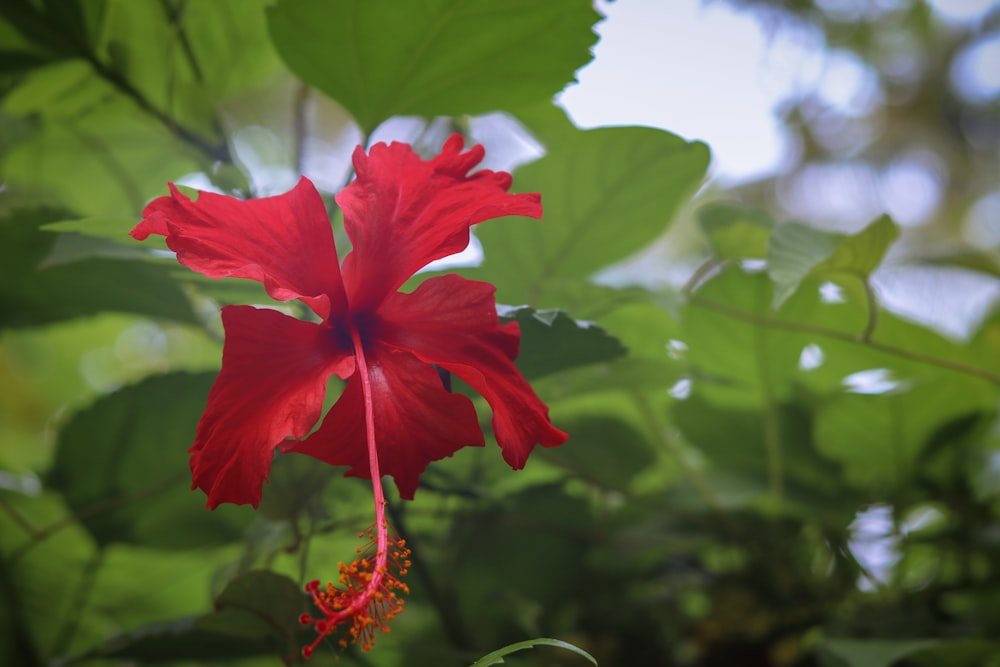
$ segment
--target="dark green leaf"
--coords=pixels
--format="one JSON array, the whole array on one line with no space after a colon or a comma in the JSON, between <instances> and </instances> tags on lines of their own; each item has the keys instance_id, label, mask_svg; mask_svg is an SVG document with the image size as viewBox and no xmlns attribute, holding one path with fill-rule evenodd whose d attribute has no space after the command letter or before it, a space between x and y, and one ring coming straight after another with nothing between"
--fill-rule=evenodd
<instances>
[{"instance_id":1,"label":"dark green leaf","mask_svg":"<svg viewBox=\"0 0 1000 667\"><path fill-rule=\"evenodd\" d=\"M550 0L544 3L522 0L497 4L488 0L435 0L431 2L401 3L390 0L349 0L333 3L322 0L280 0L267 12L273 42L286 63L300 78L335 99L351 113L367 135L390 116L477 114L548 99L572 80L574 72L590 59L589 49L596 39L591 27L600 18L587 0Z\"/></svg>"},{"instance_id":2,"label":"dark green leaf","mask_svg":"<svg viewBox=\"0 0 1000 667\"><path fill-rule=\"evenodd\" d=\"M624 355L626 351L619 341L596 325L575 321L562 311L556 310L537 311L526 306L502 312L502 318L507 321L518 321L521 331L521 348L516 364L526 378L533 379L578 366L610 360Z\"/></svg>"},{"instance_id":3,"label":"dark green leaf","mask_svg":"<svg viewBox=\"0 0 1000 667\"><path fill-rule=\"evenodd\" d=\"M901 659L919 651L937 645L939 640L931 639L915 639L893 640L878 639L874 640L832 639L823 643L823 650L841 660L846 667L891 667Z\"/></svg>"},{"instance_id":4,"label":"dark green leaf","mask_svg":"<svg viewBox=\"0 0 1000 667\"><path fill-rule=\"evenodd\" d=\"M100 543L132 542L165 548L184 548L222 543L238 538L250 514L244 509L226 505L212 512L206 510L203 494L191 491L187 451L215 374L176 373L151 378L98 400L94 405L78 413L60 433L55 463L49 474L49 484L63 493L69 506L83 515L83 522Z\"/></svg>"},{"instance_id":5,"label":"dark green leaf","mask_svg":"<svg viewBox=\"0 0 1000 667\"><path fill-rule=\"evenodd\" d=\"M583 415L576 418L561 418L557 420L560 427L572 435L570 441L557 448L539 448L536 455L551 463L559 466L598 486L621 491L627 491L632 479L655 461L654 451L643 434L627 422L610 416L594 415Z\"/></svg>"},{"instance_id":6,"label":"dark green leaf","mask_svg":"<svg viewBox=\"0 0 1000 667\"><path fill-rule=\"evenodd\" d=\"M299 655L299 641L296 636L304 629L297 619L307 611L306 597L302 589L289 578L267 570L258 570L242 574L232 580L215 600L216 611L201 617L195 623L196 628L231 636L263 641L287 663L296 660Z\"/></svg>"},{"instance_id":7,"label":"dark green leaf","mask_svg":"<svg viewBox=\"0 0 1000 667\"><path fill-rule=\"evenodd\" d=\"M587 503L561 492L560 487L547 485L531 487L483 508L453 524L453 532L448 538L454 549L455 568L448 573L449 585L462 592L462 599L473 608L480 610L473 628L481 642L494 645L517 624L517 617L527 609L541 611L541 619L550 619L581 592L580 583L585 577L584 552L581 548L582 540L592 521ZM504 586L497 588L496 581L504 581ZM547 632L547 625L543 624L539 631Z\"/></svg>"},{"instance_id":8,"label":"dark green leaf","mask_svg":"<svg viewBox=\"0 0 1000 667\"><path fill-rule=\"evenodd\" d=\"M53 664L59 666L75 664L99 658L140 661L147 663L169 662L187 660L230 660L236 658L274 653L273 647L265 636L247 637L199 628L198 623L201 617L190 617L171 621L149 625L111 638L101 646L81 654L65 658Z\"/></svg>"},{"instance_id":9,"label":"dark green leaf","mask_svg":"<svg viewBox=\"0 0 1000 667\"><path fill-rule=\"evenodd\" d=\"M142 261L124 261L96 258L51 265L47 261L57 247L59 235L39 230L39 226L52 220L64 218L66 213L38 211L25 211L13 213L0 221L0 326L15 327L42 324L107 311L127 312L195 323L196 317L185 294L171 278L165 268ZM101 254L107 255L110 249L104 248ZM129 251L122 245L122 252Z\"/></svg>"}]
</instances>

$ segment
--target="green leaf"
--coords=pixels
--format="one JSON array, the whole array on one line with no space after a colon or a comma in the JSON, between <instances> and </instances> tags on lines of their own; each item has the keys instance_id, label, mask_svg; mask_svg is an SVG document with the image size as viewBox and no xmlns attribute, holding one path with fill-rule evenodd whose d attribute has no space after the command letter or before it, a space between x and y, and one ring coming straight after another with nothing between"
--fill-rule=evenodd
<instances>
[{"instance_id":1,"label":"green leaf","mask_svg":"<svg viewBox=\"0 0 1000 667\"><path fill-rule=\"evenodd\" d=\"M301 79L335 99L349 111L367 135L388 118L399 115L450 116L481 113L549 99L573 79L574 72L588 62L595 35L591 27L600 18L588 0L516 0L499 4L490 0L441 0L399 3L392 0L279 0L267 13L272 40L287 65Z\"/></svg>"},{"instance_id":2,"label":"green leaf","mask_svg":"<svg viewBox=\"0 0 1000 667\"><path fill-rule=\"evenodd\" d=\"M628 422L611 416L595 414L572 417L561 416L557 421L560 427L571 434L571 440L558 448L539 448L536 455L548 462L570 471L585 480L600 487L622 491L627 491L633 478L654 463L655 457L652 448L643 434Z\"/></svg>"},{"instance_id":3,"label":"green leaf","mask_svg":"<svg viewBox=\"0 0 1000 667\"><path fill-rule=\"evenodd\" d=\"M502 311L502 320L518 322L521 330L521 348L516 364L526 378L533 379L578 366L614 359L625 355L626 350L617 339L592 323L576 321L560 310L536 310L526 307Z\"/></svg>"},{"instance_id":4,"label":"green leaf","mask_svg":"<svg viewBox=\"0 0 1000 667\"><path fill-rule=\"evenodd\" d=\"M912 376L892 373L888 380L897 386L879 394L845 393L827 398L817 410L814 431L817 449L828 458L842 463L844 480L859 489L884 492L901 491L915 476L921 459L938 430L977 411L988 412L995 403L997 393L984 381L943 372Z\"/></svg>"},{"instance_id":5,"label":"green leaf","mask_svg":"<svg viewBox=\"0 0 1000 667\"><path fill-rule=\"evenodd\" d=\"M838 639L831 639L823 643L822 651L838 658L845 663L846 667L890 667L902 659L921 650L937 645L940 640L932 639L900 640L876 639L872 640Z\"/></svg>"},{"instance_id":6,"label":"green leaf","mask_svg":"<svg viewBox=\"0 0 1000 667\"><path fill-rule=\"evenodd\" d=\"M304 630L298 619L307 610L306 597L301 588L288 577L266 570L257 570L244 573L232 580L215 600L216 611L201 617L195 623L195 628L258 641L264 640L287 664L296 660L299 654L299 642L296 636Z\"/></svg>"},{"instance_id":7,"label":"green leaf","mask_svg":"<svg viewBox=\"0 0 1000 667\"><path fill-rule=\"evenodd\" d=\"M127 312L171 319L182 322L197 322L196 317L186 296L164 267L142 261L93 258L52 265L46 261L59 246L60 235L39 230L39 226L65 217L65 213L41 210L15 212L0 220L0 328L36 325L107 311Z\"/></svg>"},{"instance_id":8,"label":"green leaf","mask_svg":"<svg viewBox=\"0 0 1000 667\"><path fill-rule=\"evenodd\" d=\"M715 203L702 208L698 215L698 221L709 242L714 255L721 259L766 259L768 250L768 243L774 224L773 220L764 213L726 203Z\"/></svg>"},{"instance_id":9,"label":"green leaf","mask_svg":"<svg viewBox=\"0 0 1000 667\"><path fill-rule=\"evenodd\" d=\"M53 664L59 667L67 666L100 658L126 660L150 661L231 659L265 652L261 642L241 637L232 637L197 628L195 624L198 617L189 617L144 626L112 637L102 645L80 654L64 657Z\"/></svg>"},{"instance_id":10,"label":"green leaf","mask_svg":"<svg viewBox=\"0 0 1000 667\"><path fill-rule=\"evenodd\" d=\"M138 218L122 217L92 217L86 218L63 220L46 224L41 227L44 231L55 232L75 232L87 236L113 240L121 242L129 239L128 232L138 224Z\"/></svg>"},{"instance_id":11,"label":"green leaf","mask_svg":"<svg viewBox=\"0 0 1000 667\"><path fill-rule=\"evenodd\" d=\"M473 630L480 644L498 644L516 627L532 627L536 621L524 617L524 610L531 608L543 619L552 619L581 593L580 582L587 579L585 552L581 547L581 536L588 534L593 522L589 505L584 499L564 494L561 485L534 485L479 508L452 524L452 531L447 539L452 549L453 566L448 576L449 584L462 593L463 608L479 610ZM537 633L553 631L546 624L537 628ZM495 582L505 582L499 590Z\"/></svg>"},{"instance_id":12,"label":"green leaf","mask_svg":"<svg viewBox=\"0 0 1000 667\"><path fill-rule=\"evenodd\" d=\"M704 144L686 141L665 131L650 128L626 127L570 131L545 157L517 170L513 192L542 192L544 212L542 220L515 218L486 223L475 230L484 250L484 266L462 273L497 284L500 300L542 307L562 306L546 291L562 282L580 282L602 268L637 251L658 237L672 222L675 211L693 191L704 176L710 156Z\"/></svg>"},{"instance_id":13,"label":"green leaf","mask_svg":"<svg viewBox=\"0 0 1000 667\"><path fill-rule=\"evenodd\" d=\"M822 231L800 223L786 223L778 225L772 233L768 250L768 273L775 284L773 307L777 308L795 291L807 276L844 273L866 280L882 261L889 247L899 236L898 226L887 216L882 216L864 229L854 235L845 235Z\"/></svg>"},{"instance_id":14,"label":"green leaf","mask_svg":"<svg viewBox=\"0 0 1000 667\"><path fill-rule=\"evenodd\" d=\"M597 662L593 656L572 644L557 639L545 638L538 638L515 643L492 652L484 656L473 663L472 667L486 667L504 663L504 657L515 652L541 645L550 646L565 649L582 656L596 666Z\"/></svg>"},{"instance_id":15,"label":"green leaf","mask_svg":"<svg viewBox=\"0 0 1000 667\"><path fill-rule=\"evenodd\" d=\"M54 465L47 478L51 487L62 492L71 508L83 514L82 522L100 543L129 542L174 549L217 544L238 539L250 513L234 506L224 506L212 512L206 510L203 494L191 491L187 450L193 440L196 425L215 374L174 373L151 378L98 400L90 407L76 414L60 433Z\"/></svg>"},{"instance_id":16,"label":"green leaf","mask_svg":"<svg viewBox=\"0 0 1000 667\"><path fill-rule=\"evenodd\" d=\"M672 407L673 421L687 440L706 455L715 469L756 482L759 489L765 490L769 481L769 458L766 441L765 412L727 409L714 405L700 396L696 389L694 394L684 400L675 402ZM847 493L840 468L832 457L825 456L818 451L811 435L811 416L805 406L782 404L773 407L773 416L781 445L781 474L788 499L806 508L813 517L818 515L848 522L864 497Z\"/></svg>"}]
</instances>

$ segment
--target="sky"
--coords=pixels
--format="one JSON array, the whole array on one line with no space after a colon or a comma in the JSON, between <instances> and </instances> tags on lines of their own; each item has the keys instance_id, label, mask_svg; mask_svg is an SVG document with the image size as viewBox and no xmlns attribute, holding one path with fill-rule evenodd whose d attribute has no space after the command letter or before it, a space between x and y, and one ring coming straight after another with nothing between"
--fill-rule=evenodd
<instances>
[{"instance_id":1,"label":"sky","mask_svg":"<svg viewBox=\"0 0 1000 667\"><path fill-rule=\"evenodd\" d=\"M797 148L773 111L780 100L803 86L816 87L825 101L841 109L863 109L880 101L874 74L847 53L825 51L821 35L802 31L795 35L766 36L750 12L737 12L722 0L597 0L596 6L607 18L595 28L600 36L593 62L578 72L579 84L566 88L559 100L580 127L638 124L667 129L686 138L706 140L713 152L712 175L725 184L733 184L778 172ZM973 98L1000 90L1000 38L986 39L956 63L956 86ZM932 9L941 21L957 24L975 20L997 0L931 0ZM898 0L842 0L837 6L891 5ZM923 211L901 210L901 217L919 220ZM912 169L902 178L919 178Z\"/></svg>"},{"instance_id":2,"label":"sky","mask_svg":"<svg viewBox=\"0 0 1000 667\"><path fill-rule=\"evenodd\" d=\"M559 99L578 125L587 128L594 126L640 124L667 129L686 138L705 140L713 150L713 172L725 180L736 181L777 170L787 149L787 139L772 111L777 91L770 88L761 69L765 51L765 40L755 20L749 14L738 14L719 2L704 6L699 0L618 0L614 2L598 1L597 8L608 17L595 28L601 38L594 50L595 60L578 73L579 84L567 88Z\"/></svg>"},{"instance_id":3,"label":"sky","mask_svg":"<svg viewBox=\"0 0 1000 667\"><path fill-rule=\"evenodd\" d=\"M558 99L580 127L639 124L667 129L688 139L704 140L714 154L709 176L725 187L780 172L797 149L794 140L783 128L774 110L782 98L804 88L817 91L823 102L845 113L863 113L882 101L876 74L849 53L825 50L821 35L807 32L767 37L750 12L736 12L723 0L597 0L596 7L608 17L595 28L600 36L592 63L578 71L578 84L566 88ZM931 218L940 203L943 184L940 160L919 146L881 169L863 164L811 165L786 189L783 202L795 216L822 227L853 233L884 212L902 226L918 226ZM894 265L890 262L874 276L885 307L958 339L967 338L1000 297L1000 283L983 275L952 268ZM1000 36L984 39L957 59L953 76L957 90L971 99L1000 92ZM938 20L958 24L979 18L997 0L930 0ZM673 274L657 275L665 265L654 248L650 261L634 265L652 281L674 282ZM875 1L884 7L900 0L837 0L840 8L863 8ZM1000 205L999 191L989 217L994 220Z\"/></svg>"}]
</instances>

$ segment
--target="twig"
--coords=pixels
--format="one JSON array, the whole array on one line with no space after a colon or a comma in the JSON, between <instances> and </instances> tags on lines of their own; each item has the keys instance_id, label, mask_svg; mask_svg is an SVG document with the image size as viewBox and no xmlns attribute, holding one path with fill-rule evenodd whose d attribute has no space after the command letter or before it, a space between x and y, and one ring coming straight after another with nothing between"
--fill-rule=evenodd
<instances>
[{"instance_id":1,"label":"twig","mask_svg":"<svg viewBox=\"0 0 1000 667\"><path fill-rule=\"evenodd\" d=\"M874 340L866 340L858 335L809 324L779 320L754 314L693 294L689 299L689 303L709 309L749 323L772 328L812 334L865 346L896 356L914 361L981 378L995 384L1000 384L1000 375L984 369L902 348Z\"/></svg>"},{"instance_id":2,"label":"twig","mask_svg":"<svg viewBox=\"0 0 1000 667\"><path fill-rule=\"evenodd\" d=\"M414 544L412 536L407 529L402 506L398 503L390 503L387 507L389 513L392 517L394 527L401 538L405 540L411 551L410 558L411 564L427 591L432 603L437 610L446 634L453 647L462 651L474 650L475 645L463 622L455 596L450 588L446 590L438 586Z\"/></svg>"},{"instance_id":3,"label":"twig","mask_svg":"<svg viewBox=\"0 0 1000 667\"><path fill-rule=\"evenodd\" d=\"M44 527L33 532L30 539L11 552L8 557L8 562L15 563L37 545L60 531L89 517L125 504L160 493L174 485L184 478L188 473L175 475L142 489L128 493L96 500L80 508L76 511Z\"/></svg>"}]
</instances>

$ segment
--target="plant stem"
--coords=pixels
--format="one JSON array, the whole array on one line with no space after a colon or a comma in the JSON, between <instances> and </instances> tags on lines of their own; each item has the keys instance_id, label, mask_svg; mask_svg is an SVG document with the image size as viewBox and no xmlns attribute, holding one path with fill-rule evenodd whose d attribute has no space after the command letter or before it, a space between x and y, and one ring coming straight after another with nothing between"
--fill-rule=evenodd
<instances>
[{"instance_id":1,"label":"plant stem","mask_svg":"<svg viewBox=\"0 0 1000 667\"><path fill-rule=\"evenodd\" d=\"M459 650L465 651L475 649L475 644L463 621L454 591L451 587L444 588L438 585L425 562L419 554L420 549L412 548L410 558L412 566L425 589L440 618L444 631L453 647ZM388 509L393 519L394 527L402 538L412 547L413 539L406 526L403 508L389 504Z\"/></svg>"},{"instance_id":2,"label":"plant stem","mask_svg":"<svg viewBox=\"0 0 1000 667\"><path fill-rule=\"evenodd\" d=\"M696 295L691 295L689 303L721 313L742 321L766 327L816 335L870 347L885 353L921 363L981 378L995 384L1000 385L1000 375L974 366L929 355L873 340L865 340L857 335L810 324L784 321L751 313Z\"/></svg>"}]
</instances>

